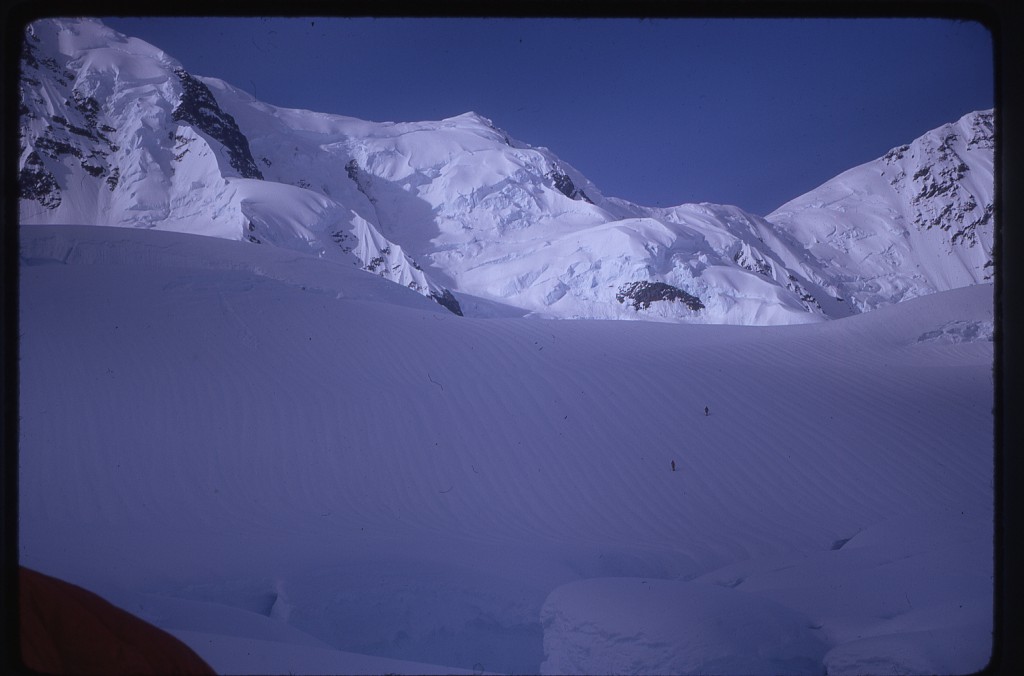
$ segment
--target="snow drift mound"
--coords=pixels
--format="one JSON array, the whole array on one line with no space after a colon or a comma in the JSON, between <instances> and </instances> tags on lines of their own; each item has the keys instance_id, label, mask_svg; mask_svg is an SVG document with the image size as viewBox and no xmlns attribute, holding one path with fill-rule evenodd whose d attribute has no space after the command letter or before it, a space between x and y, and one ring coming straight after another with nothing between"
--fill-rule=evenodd
<instances>
[{"instance_id":1,"label":"snow drift mound","mask_svg":"<svg viewBox=\"0 0 1024 676\"><path fill-rule=\"evenodd\" d=\"M807 617L771 601L730 589L677 581L631 578L594 578L558 587L546 600L540 616L545 629L545 660L540 669L543 674L622 674L637 673L666 674L820 674L825 645Z\"/></svg>"}]
</instances>

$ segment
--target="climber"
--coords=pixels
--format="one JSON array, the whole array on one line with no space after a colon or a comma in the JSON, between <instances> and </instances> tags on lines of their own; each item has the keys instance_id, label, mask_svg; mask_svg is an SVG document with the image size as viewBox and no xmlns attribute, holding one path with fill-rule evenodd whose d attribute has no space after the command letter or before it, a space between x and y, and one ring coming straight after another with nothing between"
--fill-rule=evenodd
<instances>
[{"instance_id":1,"label":"climber","mask_svg":"<svg viewBox=\"0 0 1024 676\"><path fill-rule=\"evenodd\" d=\"M709 414L709 410L708 406L705 406L704 410L705 416L708 416Z\"/></svg>"}]
</instances>

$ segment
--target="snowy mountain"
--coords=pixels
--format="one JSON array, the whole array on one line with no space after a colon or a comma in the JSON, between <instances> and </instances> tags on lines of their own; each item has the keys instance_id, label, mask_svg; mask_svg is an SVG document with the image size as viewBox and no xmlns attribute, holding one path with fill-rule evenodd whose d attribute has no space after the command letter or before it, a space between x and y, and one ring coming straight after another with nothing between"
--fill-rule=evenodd
<instances>
[{"instance_id":1,"label":"snowy mountain","mask_svg":"<svg viewBox=\"0 0 1024 676\"><path fill-rule=\"evenodd\" d=\"M732 206L699 203L652 209L609 196L549 150L517 141L476 113L433 122L381 123L267 105L222 81L192 74L157 48L87 19L33 23L23 56L19 288L19 564L85 587L181 638L220 673L637 673L762 674L969 673L990 660L993 628L993 459L992 114L974 113L848 172L763 218Z\"/></svg>"},{"instance_id":2,"label":"snowy mountain","mask_svg":"<svg viewBox=\"0 0 1024 676\"><path fill-rule=\"evenodd\" d=\"M27 31L21 85L20 211L22 223L74 223L148 228L193 233L314 252L333 260L345 260L431 297L458 314L460 310L450 291L433 281L412 259L349 206L301 185L267 181L252 156L249 141L232 116L223 110L207 84L183 70L177 61L147 43L121 35L93 20L47 20L32 24Z\"/></svg>"},{"instance_id":3,"label":"snowy mountain","mask_svg":"<svg viewBox=\"0 0 1024 676\"><path fill-rule=\"evenodd\" d=\"M788 242L795 240L804 256L798 259L786 259L787 264L809 276L833 295L846 299L853 311L864 311L910 298L987 281L993 278L993 173L994 123L992 110L969 114L886 153L882 158L847 171L814 190L791 201L766 217Z\"/></svg>"},{"instance_id":4,"label":"snowy mountain","mask_svg":"<svg viewBox=\"0 0 1024 676\"><path fill-rule=\"evenodd\" d=\"M815 322L986 279L992 270L992 113L976 113L840 177L764 219L729 205L687 204L665 209L645 207L608 196L551 151L514 140L484 117L470 113L437 122L375 123L342 116L269 106L220 80L192 75L156 47L119 34L93 20L58 20L33 23L27 35L22 83L21 221L30 224L76 223L174 230L277 246L349 262L433 298L458 314L531 313L539 317L641 319L695 323L788 324Z\"/></svg>"}]
</instances>

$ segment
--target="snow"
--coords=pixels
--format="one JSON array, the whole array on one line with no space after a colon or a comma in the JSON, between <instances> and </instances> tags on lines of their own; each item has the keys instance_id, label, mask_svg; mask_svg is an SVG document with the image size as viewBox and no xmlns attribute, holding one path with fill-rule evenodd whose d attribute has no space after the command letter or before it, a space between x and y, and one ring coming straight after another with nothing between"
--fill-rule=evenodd
<instances>
[{"instance_id":1,"label":"snow","mask_svg":"<svg viewBox=\"0 0 1024 676\"><path fill-rule=\"evenodd\" d=\"M183 95L178 62L153 45L118 34L92 19L33 23L21 94L24 180L21 219L20 553L23 564L87 587L185 640L224 673L961 673L984 667L991 651L993 498L992 112L975 112L848 172L762 218L733 206L702 203L653 209L608 196L550 150L510 138L490 120L472 112L439 121L385 123L271 106L217 78L194 78L213 121L174 119ZM676 299L642 307L621 293L637 281L670 285ZM265 180L241 177L231 158L249 153ZM430 300L454 289L464 318Z\"/></svg>"},{"instance_id":2,"label":"snow","mask_svg":"<svg viewBox=\"0 0 1024 676\"><path fill-rule=\"evenodd\" d=\"M829 260L828 284L862 311L940 290L975 284L990 279L994 230L991 226L993 182L992 135L993 111L978 111L927 133L907 145L892 150L882 158L848 170L805 195L795 198L765 218L776 227L797 240L813 257ZM821 274L817 263L787 261L811 275ZM943 194L942 200L930 201L928 195Z\"/></svg>"},{"instance_id":3,"label":"snow","mask_svg":"<svg viewBox=\"0 0 1024 676\"><path fill-rule=\"evenodd\" d=\"M993 128L991 111L980 111L929 133L873 162L853 169L762 218L733 206L701 203L654 209L609 197L551 150L513 139L490 120L472 112L437 121L373 122L327 113L274 107L218 78L189 76L192 89L210 88L203 105L208 117L176 115L184 103L181 64L154 46L126 37L91 19L63 19L33 23L21 93L23 149L20 160L33 189L20 200L20 221L33 224L84 224L149 228L253 241L341 258L435 299L464 296L545 318L626 319L695 324L805 324L843 316L948 289L992 280ZM664 300L639 309L616 299L622 290L638 282L666 284L701 302L699 310L676 300Z\"/></svg>"},{"instance_id":4,"label":"snow","mask_svg":"<svg viewBox=\"0 0 1024 676\"><path fill-rule=\"evenodd\" d=\"M541 666L541 673L689 673L712 674L820 674L825 647L806 616L760 597L715 586L678 581L629 578L599 578L575 582L559 587L548 598L541 614L545 630L545 647L549 657Z\"/></svg>"},{"instance_id":5,"label":"snow","mask_svg":"<svg viewBox=\"0 0 1024 676\"><path fill-rule=\"evenodd\" d=\"M991 649L993 498L992 286L983 284L937 293L847 318L787 326L741 326L524 318L489 298L469 299L481 316L458 318L422 295L320 252L150 229L25 224L21 234L20 563L85 586L183 639L224 673L610 673L671 671L677 673L959 673L984 667ZM332 212L310 196L309 216Z\"/></svg>"}]
</instances>

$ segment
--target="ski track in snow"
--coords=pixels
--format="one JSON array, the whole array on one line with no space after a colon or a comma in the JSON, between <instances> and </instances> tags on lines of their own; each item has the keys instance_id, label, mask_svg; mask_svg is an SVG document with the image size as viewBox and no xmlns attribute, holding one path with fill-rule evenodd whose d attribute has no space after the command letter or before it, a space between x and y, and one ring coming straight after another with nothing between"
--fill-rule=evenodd
<instances>
[{"instance_id":1,"label":"ski track in snow","mask_svg":"<svg viewBox=\"0 0 1024 676\"><path fill-rule=\"evenodd\" d=\"M757 562L852 555L833 544L903 515L991 532L992 343L920 344L918 337L951 321L991 319L991 287L973 287L822 325L778 327L687 326L636 322L458 318L409 292L408 306L391 305L382 279L353 293L348 280L373 279L358 271L318 286L248 270L236 260L224 270L205 261L249 255L251 245L156 232L117 232L123 254L62 263L59 246L47 260L46 232L89 242L111 236L100 229L24 227L21 310L21 561L157 612L174 598L193 598L267 615L284 612L284 620L333 649L457 668L536 672L560 645L542 646L541 606L560 585L591 578L652 578L688 585L740 563L764 575ZM132 254L164 240L192 258L146 254L162 264L140 266ZM205 635L185 615L167 623L203 654ZM853 639L840 618L825 617L824 637ZM765 597L811 614L814 604L798 604L774 587ZM863 666L860 653L848 647L833 665Z\"/></svg>"}]
</instances>

